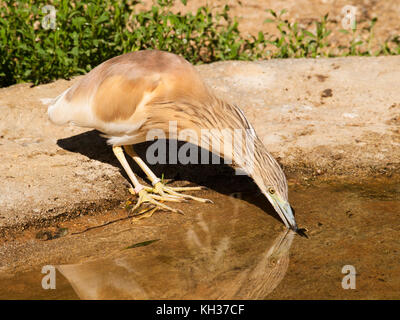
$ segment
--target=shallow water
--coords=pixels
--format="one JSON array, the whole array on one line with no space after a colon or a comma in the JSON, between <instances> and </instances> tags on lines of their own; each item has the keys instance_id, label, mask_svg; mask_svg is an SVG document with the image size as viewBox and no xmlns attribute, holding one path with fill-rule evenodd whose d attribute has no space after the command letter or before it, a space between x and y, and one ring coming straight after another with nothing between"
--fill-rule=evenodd
<instances>
[{"instance_id":1,"label":"shallow water","mask_svg":"<svg viewBox=\"0 0 400 320\"><path fill-rule=\"evenodd\" d=\"M48 241L26 240L17 247L26 251L33 245L42 264L37 264L33 257L28 272L0 272L0 298L53 299L268 299L332 299L359 299L400 298L400 185L397 179L382 179L367 183L302 185L290 183L290 197L299 225L308 229L308 239L285 230L281 222L273 216L263 198L252 193L222 194L210 190L201 194L214 200L215 205L191 204L181 204L186 214L182 216L160 212L138 222L123 221L77 235L68 235L62 238ZM45 263L55 265L57 282L56 290L44 290L41 286L41 266ZM355 289L344 289L342 268L347 265L355 267Z\"/></svg>"}]
</instances>

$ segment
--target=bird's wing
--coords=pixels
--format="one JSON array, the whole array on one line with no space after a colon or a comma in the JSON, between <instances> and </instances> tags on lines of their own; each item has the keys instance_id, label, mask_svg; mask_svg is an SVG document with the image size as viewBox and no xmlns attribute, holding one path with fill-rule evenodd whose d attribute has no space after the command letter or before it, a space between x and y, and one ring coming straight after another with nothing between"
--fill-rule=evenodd
<instances>
[{"instance_id":1,"label":"bird's wing","mask_svg":"<svg viewBox=\"0 0 400 320\"><path fill-rule=\"evenodd\" d=\"M106 78L99 86L95 94L92 102L92 106L95 117L105 122L112 122L120 120L126 120L132 117L132 116L141 106L145 105L152 94L159 84L160 80L160 76L156 74L150 74L152 75L143 76L139 78L129 78L123 75L114 75Z\"/></svg>"},{"instance_id":2,"label":"bird's wing","mask_svg":"<svg viewBox=\"0 0 400 320\"><path fill-rule=\"evenodd\" d=\"M130 53L113 58L101 64L79 80L63 94L49 113L50 119L59 124L71 122L81 126L94 128L110 136L130 135L135 130L135 135L144 122L143 132L156 128L168 131L168 122L176 120L181 127L193 127L192 121L202 118L200 110L211 99L211 95L207 87L193 66L183 58L167 52L149 50Z\"/></svg>"},{"instance_id":3,"label":"bird's wing","mask_svg":"<svg viewBox=\"0 0 400 320\"><path fill-rule=\"evenodd\" d=\"M192 95L204 87L203 83L193 66L183 58L170 53L154 50L129 53L110 59L95 68L71 87L66 94L64 100L69 103L82 105L87 103L93 111L93 117L104 122L124 121L130 119L140 106L150 101L167 101L172 102L178 100L185 95Z\"/></svg>"}]
</instances>

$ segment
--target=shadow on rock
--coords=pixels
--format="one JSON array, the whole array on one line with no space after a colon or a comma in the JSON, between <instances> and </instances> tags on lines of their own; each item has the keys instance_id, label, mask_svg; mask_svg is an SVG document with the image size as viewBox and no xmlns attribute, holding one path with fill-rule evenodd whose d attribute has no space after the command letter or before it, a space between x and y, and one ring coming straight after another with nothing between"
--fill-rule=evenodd
<instances>
[{"instance_id":1,"label":"shadow on rock","mask_svg":"<svg viewBox=\"0 0 400 320\"><path fill-rule=\"evenodd\" d=\"M198 158L194 163L184 164L170 164L170 151L176 152L186 142L170 140L163 140L166 144L166 163L157 164L149 166L158 177L164 176L166 180L185 180L208 188L220 193L240 198L248 202L256 205L277 220L281 222L281 219L250 177L243 175L236 175L234 169L228 165L224 164L224 160L209 151L196 146ZM92 130L87 132L66 138L57 140L57 145L68 151L82 154L86 157L95 160L112 165L119 168L120 172L130 184L130 181L126 173L113 153L111 146L107 145L107 139L101 136L100 132L96 130ZM155 141L149 141L141 143L135 145L135 150L142 159L146 161L146 151ZM128 156L126 157L134 173L147 182L147 178L139 166ZM201 157L204 159L204 154L210 163L213 158L216 163L202 164Z\"/></svg>"}]
</instances>

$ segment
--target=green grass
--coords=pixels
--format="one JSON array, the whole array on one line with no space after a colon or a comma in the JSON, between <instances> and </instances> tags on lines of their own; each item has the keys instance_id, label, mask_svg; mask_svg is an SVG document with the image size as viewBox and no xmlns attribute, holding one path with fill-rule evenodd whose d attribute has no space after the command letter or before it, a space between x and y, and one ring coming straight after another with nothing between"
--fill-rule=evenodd
<instances>
[{"instance_id":1,"label":"green grass","mask_svg":"<svg viewBox=\"0 0 400 320\"><path fill-rule=\"evenodd\" d=\"M137 1L107 0L72 1L62 0L22 0L0 2L0 87L6 86L21 82L45 83L59 78L67 78L90 71L93 67L114 56L137 50L152 49L166 50L181 55L194 64L207 63L224 60L251 60L275 58L286 58L357 55L400 54L400 37L392 37L373 50L373 29L376 19L371 22L370 29L350 32L343 30L343 35L347 40L341 47L333 48L329 38L332 32L328 27L328 15L306 28L300 28L298 23L288 21L283 18L285 10L278 14L271 10L267 10L271 18L267 22L276 25L278 37L261 32L256 36L245 36L240 33L237 19L230 16L228 5L218 11L203 6L193 13L174 13L170 10L174 0L160 0L148 11L141 12L136 9ZM49 3L56 8L56 30L42 28L41 21L46 15L41 9Z\"/></svg>"},{"instance_id":2,"label":"green grass","mask_svg":"<svg viewBox=\"0 0 400 320\"><path fill-rule=\"evenodd\" d=\"M375 18L368 22L368 25L360 28L356 25L355 29L349 31L342 29L338 30L343 34L343 40L341 44L337 45L331 41L332 30L328 26L328 14L319 20L314 22L309 28L300 28L298 22L291 22L283 18L287 10L282 10L279 14L269 9L268 11L272 17L265 20L266 23L274 23L278 31L279 36L271 37L267 40L273 48L270 52L270 58L308 58L327 57L350 56L366 56L389 55L396 55L400 54L400 36L391 37L380 44L375 43L373 28L379 19Z\"/></svg>"}]
</instances>

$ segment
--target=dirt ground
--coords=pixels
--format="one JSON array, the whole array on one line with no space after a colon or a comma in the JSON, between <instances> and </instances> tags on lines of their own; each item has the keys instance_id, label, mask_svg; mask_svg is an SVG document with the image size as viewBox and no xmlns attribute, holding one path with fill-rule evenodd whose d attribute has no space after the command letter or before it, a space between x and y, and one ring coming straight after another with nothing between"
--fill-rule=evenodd
<instances>
[{"instance_id":1,"label":"dirt ground","mask_svg":"<svg viewBox=\"0 0 400 320\"><path fill-rule=\"evenodd\" d=\"M292 22L298 21L300 27L307 27L315 21L320 20L324 15L328 13L329 28L334 30L328 41L338 45L349 40L351 38L338 31L343 28L342 21L344 14L342 11L344 7L350 5L356 7L356 18L359 31L368 26L372 18L377 17L378 21L374 29L374 35L375 39L374 44L381 43L391 37L400 35L400 26L399 22L400 12L400 2L396 0L244 0L240 1L236 0L217 0L213 1L207 0L188 0L186 7L180 1L176 1L173 10L184 12L197 10L199 7L207 4L216 10L221 10L227 3L230 8L230 15L238 19L240 31L248 34L255 35L260 31L267 32L272 35L276 35L278 31L274 25L269 23L263 23L266 19L271 17L266 11L268 8L278 12L286 8L287 12L283 17ZM150 8L153 1L143 0L143 7L147 9Z\"/></svg>"}]
</instances>

